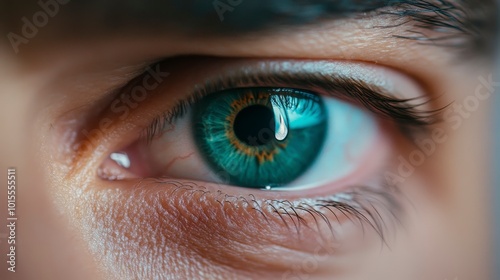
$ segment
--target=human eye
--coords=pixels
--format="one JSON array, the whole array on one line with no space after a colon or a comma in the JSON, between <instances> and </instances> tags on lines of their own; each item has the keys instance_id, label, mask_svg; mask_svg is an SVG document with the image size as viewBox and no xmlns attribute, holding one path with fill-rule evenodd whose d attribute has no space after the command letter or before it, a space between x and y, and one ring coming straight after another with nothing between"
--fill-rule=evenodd
<instances>
[{"instance_id":1,"label":"human eye","mask_svg":"<svg viewBox=\"0 0 500 280\"><path fill-rule=\"evenodd\" d=\"M435 120L428 98L416 82L395 70L360 62L345 62L322 60L246 59L198 58L167 59L152 67L170 73L163 83L148 93L148 97L134 103L135 110L124 122L135 124L121 134L119 144L109 148L97 172L98 177L112 186L149 194L149 201L156 201L155 211L170 213L185 223L182 212L187 211L193 218L226 242L227 236L255 236L256 227L276 246L308 251L311 247L332 252L331 243L324 240L352 239L369 229L384 240L397 224L401 209L397 180L388 179L384 174L395 167L393 159L420 133ZM144 80L143 74L122 89L120 99L133 100L132 93ZM235 252L224 251L223 256L228 257ZM310 236L306 243L302 236Z\"/></svg>"},{"instance_id":2,"label":"human eye","mask_svg":"<svg viewBox=\"0 0 500 280\"><path fill-rule=\"evenodd\" d=\"M128 146L110 155L112 157L98 170L102 177L112 179L160 177L164 179L182 179L264 190L290 191L324 189L335 192L339 191L339 182L348 178L360 178L380 167L379 163L388 155L388 140L382 126L391 118L400 118L396 122L401 128L425 123L425 117L416 116L409 98L392 98L389 92L376 92L373 81L367 81L341 73L350 67L359 70L366 80L375 70L367 66L320 61L314 62L226 62L225 74L203 76L190 93L184 93L178 102L159 116L145 129L142 137ZM403 79L395 74L385 78L388 84ZM375 107L376 102L386 106L387 112ZM129 164L124 165L114 159L125 159ZM282 65L288 65L293 69L287 69ZM204 64L218 63L213 60Z\"/></svg>"}]
</instances>

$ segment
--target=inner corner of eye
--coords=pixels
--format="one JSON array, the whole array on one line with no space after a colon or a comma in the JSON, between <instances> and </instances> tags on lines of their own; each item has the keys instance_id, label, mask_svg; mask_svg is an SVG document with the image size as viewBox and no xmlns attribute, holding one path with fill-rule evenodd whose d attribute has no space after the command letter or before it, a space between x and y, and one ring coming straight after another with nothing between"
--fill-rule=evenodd
<instances>
[{"instance_id":1,"label":"inner corner of eye","mask_svg":"<svg viewBox=\"0 0 500 280\"><path fill-rule=\"evenodd\" d=\"M114 180L120 180L125 179L125 174L124 170L129 169L131 164L129 156L123 152L115 152L110 154L100 166L97 171L97 175L102 179L113 181Z\"/></svg>"},{"instance_id":2,"label":"inner corner of eye","mask_svg":"<svg viewBox=\"0 0 500 280\"><path fill-rule=\"evenodd\" d=\"M147 166L143 164L139 141L133 144L123 149L112 152L106 157L97 170L97 176L102 179L110 181L144 177L148 175Z\"/></svg>"}]
</instances>

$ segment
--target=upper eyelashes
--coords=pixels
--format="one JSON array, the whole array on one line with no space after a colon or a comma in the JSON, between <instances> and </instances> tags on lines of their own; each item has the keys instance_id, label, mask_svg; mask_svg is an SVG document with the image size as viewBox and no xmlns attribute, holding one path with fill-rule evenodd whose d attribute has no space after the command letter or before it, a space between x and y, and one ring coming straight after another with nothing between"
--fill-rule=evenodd
<instances>
[{"instance_id":1,"label":"upper eyelashes","mask_svg":"<svg viewBox=\"0 0 500 280\"><path fill-rule=\"evenodd\" d=\"M405 98L395 96L383 88L366 82L360 79L344 76L327 75L320 73L249 73L243 76L239 75L227 77L222 77L207 81L196 89L191 95L177 103L174 107L157 117L145 131L144 136L149 140L162 133L163 128L185 114L192 105L208 94L227 89L258 85L272 85L309 90L314 89L324 95L333 97L359 104L380 117L395 121L402 130L421 130L439 121L442 108L435 110L427 109L425 105L430 102L430 98L425 96Z\"/></svg>"}]
</instances>

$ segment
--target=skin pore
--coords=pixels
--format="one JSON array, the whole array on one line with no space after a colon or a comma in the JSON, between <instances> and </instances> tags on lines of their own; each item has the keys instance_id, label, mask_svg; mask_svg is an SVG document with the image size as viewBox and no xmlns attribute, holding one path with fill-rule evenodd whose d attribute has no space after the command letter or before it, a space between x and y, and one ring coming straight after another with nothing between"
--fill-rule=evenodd
<instances>
[{"instance_id":1,"label":"skin pore","mask_svg":"<svg viewBox=\"0 0 500 280\"><path fill-rule=\"evenodd\" d=\"M393 25L393 17L376 15L358 18L327 19L319 24L289 26L266 32L232 33L194 36L183 29L168 28L157 34L128 35L117 33L111 36L85 37L51 41L51 27L27 45L21 45L19 54L15 56L7 44L0 51L3 63L0 68L1 100L4 134L0 160L2 168L13 166L18 169L21 184L18 195L20 224L18 235L19 272L14 277L2 270L2 279L233 279L488 279L490 266L489 208L485 204L489 196L487 135L489 104L481 99L478 109L471 111L461 104L482 85L478 77L489 78L492 68L479 57L462 59L460 50L395 37L404 33L405 28L376 28ZM441 128L448 137L398 188L401 193L401 222L387 223L386 245L367 223L365 234L357 223L331 221L340 235L318 235L319 227L301 228L302 239L298 239L293 229L283 226L279 217L269 215L267 222L255 211L219 203L216 189L205 195L177 187L193 183L175 177L177 184L147 185L139 180L109 181L99 179L95 172L109 154L132 141L151 120L174 103L167 91L193 83L195 71L208 75L219 70L216 58L210 68L192 61L168 67L168 74L158 76L160 87L143 102L128 101L129 114L124 118L106 111L116 98L116 92L150 65L169 57L201 56L266 60L325 60L365 64L397 72L416 84L430 102L430 109L439 110L451 104L449 116L429 129ZM388 125L382 130L392 143L391 158L407 157L416 147ZM104 133L92 134L91 146L81 149L85 133L99 126L104 115L109 120ZM262 193L258 190L251 193L257 197L270 196L275 199L296 199L292 193ZM218 186L225 193L238 193L238 187ZM432 37L435 31L423 28L422 33ZM390 162L388 170L397 170L399 164ZM393 211L380 211L384 219ZM194 189L202 189L203 183L197 182ZM307 223L314 224L314 218L306 217Z\"/></svg>"}]
</instances>

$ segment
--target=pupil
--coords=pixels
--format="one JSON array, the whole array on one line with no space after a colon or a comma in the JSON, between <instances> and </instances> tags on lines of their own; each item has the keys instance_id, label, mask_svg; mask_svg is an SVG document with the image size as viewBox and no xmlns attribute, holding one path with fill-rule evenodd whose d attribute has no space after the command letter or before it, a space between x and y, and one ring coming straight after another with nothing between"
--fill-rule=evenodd
<instances>
[{"instance_id":1,"label":"pupil","mask_svg":"<svg viewBox=\"0 0 500 280\"><path fill-rule=\"evenodd\" d=\"M261 105L252 105L241 110L237 115L235 119L233 128L236 136L239 140L251 146L258 146L265 145L274 139L275 129L274 113L271 108Z\"/></svg>"}]
</instances>

